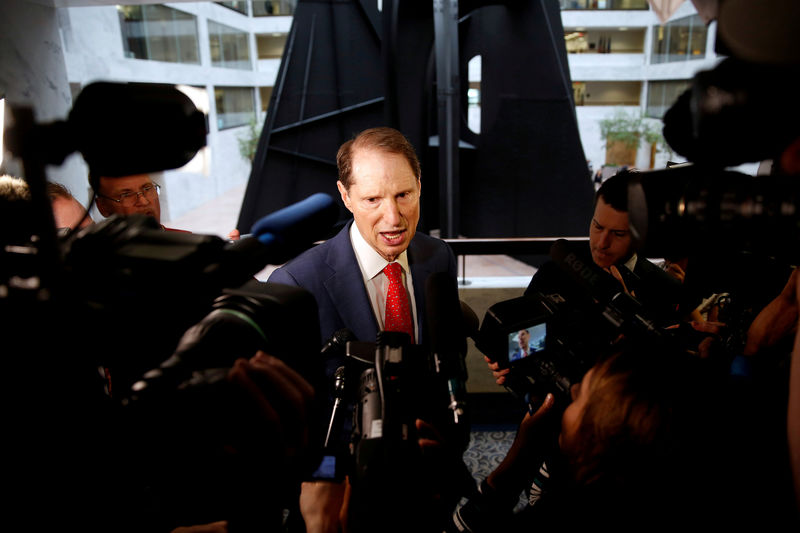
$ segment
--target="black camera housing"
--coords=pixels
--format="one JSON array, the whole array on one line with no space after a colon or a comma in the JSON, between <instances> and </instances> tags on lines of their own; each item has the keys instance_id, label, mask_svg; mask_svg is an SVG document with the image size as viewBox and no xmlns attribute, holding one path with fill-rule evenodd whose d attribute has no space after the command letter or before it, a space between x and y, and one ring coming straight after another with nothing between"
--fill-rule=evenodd
<instances>
[{"instance_id":1,"label":"black camera housing","mask_svg":"<svg viewBox=\"0 0 800 533\"><path fill-rule=\"evenodd\" d=\"M542 398L548 393L552 393L558 398L569 401L571 385L578 382L593 363L595 355L574 332L570 324L576 321L597 321L598 317L591 313L578 315L574 309L566 305L566 301L558 294L545 295L536 293L496 303L487 310L476 340L476 347L503 368L510 368L511 372L506 377L505 386L512 394L528 403ZM523 329L543 335L543 344L535 339L535 344L542 347L523 358L512 360L511 345L513 336Z\"/></svg>"}]
</instances>

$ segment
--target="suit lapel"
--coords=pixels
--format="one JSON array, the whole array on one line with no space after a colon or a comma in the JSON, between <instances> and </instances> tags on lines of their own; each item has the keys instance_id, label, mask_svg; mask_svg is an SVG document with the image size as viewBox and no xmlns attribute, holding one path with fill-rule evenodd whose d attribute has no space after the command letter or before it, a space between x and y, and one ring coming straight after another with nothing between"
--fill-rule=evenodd
<instances>
[{"instance_id":1,"label":"suit lapel","mask_svg":"<svg viewBox=\"0 0 800 533\"><path fill-rule=\"evenodd\" d=\"M416 306L416 312L417 329L419 336L416 343L421 343L425 341L424 335L425 330L423 320L425 313L426 305L425 290L425 282L432 273L430 262L426 261L420 260L420 254L415 240L412 240L408 249L408 258L413 280L414 295Z\"/></svg>"},{"instance_id":2,"label":"suit lapel","mask_svg":"<svg viewBox=\"0 0 800 533\"><path fill-rule=\"evenodd\" d=\"M344 323L353 325L353 332L358 340L362 341L373 342L377 336L378 326L362 278L361 271L356 259L350 240L349 233L352 221L332 240L326 259L327 264L333 270L333 275L324 282L325 286L333 305Z\"/></svg>"}]
</instances>

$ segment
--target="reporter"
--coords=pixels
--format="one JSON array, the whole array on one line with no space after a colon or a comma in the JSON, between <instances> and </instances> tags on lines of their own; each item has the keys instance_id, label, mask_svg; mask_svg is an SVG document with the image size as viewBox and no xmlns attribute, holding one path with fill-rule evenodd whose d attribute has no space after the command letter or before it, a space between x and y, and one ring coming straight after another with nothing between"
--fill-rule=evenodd
<instances>
[{"instance_id":1,"label":"reporter","mask_svg":"<svg viewBox=\"0 0 800 533\"><path fill-rule=\"evenodd\" d=\"M527 414L521 423L514 442L503 462L481 483L481 492L453 515L461 531L525 531L583 527L613 526L615 530L639 529L657 519L654 529L677 527L689 520L698 525L751 525L762 519L758 497L742 503L735 480L740 476L736 461L745 450L734 438L745 431L736 423L736 413L727 406L730 398L724 375L704 360L684 353L667 353L656 346L625 343L620 350L603 355L572 390L572 403L558 406L549 394L534 414ZM543 460L551 477L538 500L520 512L513 511L521 493L532 482Z\"/></svg>"}]
</instances>

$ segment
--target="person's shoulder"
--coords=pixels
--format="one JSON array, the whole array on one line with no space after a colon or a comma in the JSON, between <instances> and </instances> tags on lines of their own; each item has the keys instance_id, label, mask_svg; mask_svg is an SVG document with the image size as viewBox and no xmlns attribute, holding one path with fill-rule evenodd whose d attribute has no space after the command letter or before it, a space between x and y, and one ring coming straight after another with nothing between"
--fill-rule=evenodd
<instances>
[{"instance_id":1,"label":"person's shoulder","mask_svg":"<svg viewBox=\"0 0 800 533\"><path fill-rule=\"evenodd\" d=\"M312 246L276 269L270 276L269 281L287 282L291 281L301 284L306 284L319 277L324 270L332 251L339 249L346 245L351 247L347 233L349 225L324 242Z\"/></svg>"},{"instance_id":2,"label":"person's shoulder","mask_svg":"<svg viewBox=\"0 0 800 533\"><path fill-rule=\"evenodd\" d=\"M639 256L635 267L634 272L644 283L656 283L670 287L677 288L681 286L681 282L674 276L670 274L655 264L647 258Z\"/></svg>"}]
</instances>

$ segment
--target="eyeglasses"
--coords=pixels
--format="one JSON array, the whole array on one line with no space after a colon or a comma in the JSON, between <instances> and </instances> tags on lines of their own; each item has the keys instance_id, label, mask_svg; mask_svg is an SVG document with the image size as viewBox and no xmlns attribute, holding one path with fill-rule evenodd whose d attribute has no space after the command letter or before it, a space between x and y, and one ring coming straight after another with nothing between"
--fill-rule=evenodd
<instances>
[{"instance_id":1,"label":"eyeglasses","mask_svg":"<svg viewBox=\"0 0 800 533\"><path fill-rule=\"evenodd\" d=\"M113 201L125 207L133 207L138 201L140 196L144 197L149 201L157 197L161 187L157 184L148 184L141 188L141 190L137 192L132 191L123 193L115 197L112 197L98 194L97 196L103 198Z\"/></svg>"}]
</instances>

